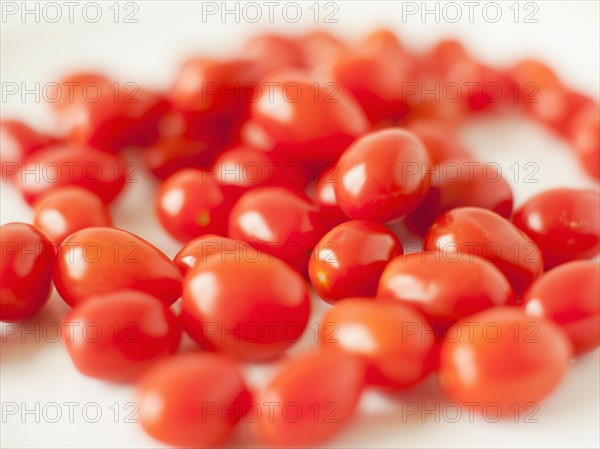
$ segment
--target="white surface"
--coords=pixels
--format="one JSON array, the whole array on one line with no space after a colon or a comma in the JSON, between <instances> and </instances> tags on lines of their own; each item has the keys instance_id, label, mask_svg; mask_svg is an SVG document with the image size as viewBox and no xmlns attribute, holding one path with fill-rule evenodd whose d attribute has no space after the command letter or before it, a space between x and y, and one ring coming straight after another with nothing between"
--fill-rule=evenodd
<instances>
[{"instance_id":1,"label":"white surface","mask_svg":"<svg viewBox=\"0 0 600 449\"><path fill-rule=\"evenodd\" d=\"M126 81L167 86L179 62L193 51L217 55L234 53L246 36L272 29L288 33L299 33L317 26L311 19L310 2L301 4L304 20L292 25L276 14L274 23L223 23L214 16L202 23L202 4L190 2L139 2L138 24L113 23L109 2L102 4L103 18L96 24L86 22L76 10L73 23L68 23L66 5L60 22L54 24L3 16L1 36L1 82L50 83L73 69L98 68ZM327 445L346 447L599 447L600 354L598 350L577 360L560 386L541 406L532 423L505 421L489 423L476 414L472 423L466 413L456 422L451 422L454 410L446 409L431 381L416 389L388 397L373 392L366 395L355 421ZM2 408L1 447L157 447L161 446L145 435L137 424L125 421L133 396L131 387L118 387L86 378L74 370L61 342L35 341L35 335L20 331L14 336L2 336L0 386ZM499 2L504 16L496 23L487 22L477 8L473 23L465 19L453 24L428 16L425 24L418 16L406 16L406 24L402 20L402 5L412 2L338 2L337 24L319 26L351 39L381 24L396 29L408 45L423 49L445 35L460 37L472 51L488 62L510 62L526 56L536 56L553 66L570 85L598 98L599 89L599 4L595 1L583 2L565 1L537 2L539 23L514 23L510 2ZM556 186L599 188L580 169L563 143L521 118L485 119L473 123L464 133L466 143L484 160L497 162L510 180L512 164L533 161L539 163L538 183L514 183L517 205L534 193ZM135 184L114 205L116 225L144 236L172 256L179 246L158 227L153 215L152 181ZM29 98L24 102L14 97L2 98L2 117L14 116L24 118L44 128L52 129L47 107ZM31 213L10 185L1 184L1 223L31 220ZM48 308L26 327L31 330L39 322L38 333L52 340L65 307L55 294ZM252 384L263 384L272 373L265 365L248 368ZM415 402L423 413L440 403L438 413L408 416L403 401ZM231 445L252 445L242 428ZM34 414L21 415L24 407L33 408L39 403L39 418ZM5 413L9 403L16 403L20 413L11 416ZM97 403L103 416L93 424L94 408ZM75 402L73 417L69 420L69 402ZM58 407L63 416L53 424ZM469 6L458 2L467 16ZM115 403L120 412L115 421ZM86 404L88 415L81 413ZM309 331L305 344L312 339Z\"/></svg>"}]
</instances>

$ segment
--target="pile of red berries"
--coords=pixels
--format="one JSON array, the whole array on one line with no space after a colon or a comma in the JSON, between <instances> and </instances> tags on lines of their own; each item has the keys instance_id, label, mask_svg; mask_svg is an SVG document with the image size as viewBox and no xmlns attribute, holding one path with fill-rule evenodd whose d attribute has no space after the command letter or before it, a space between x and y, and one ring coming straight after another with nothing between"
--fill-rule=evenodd
<instances>
[{"instance_id":1,"label":"pile of red berries","mask_svg":"<svg viewBox=\"0 0 600 449\"><path fill-rule=\"evenodd\" d=\"M301 445L316 443L332 435L349 420L366 386L394 391L409 387L435 372L445 394L462 404L495 404L501 412L519 410L544 398L560 381L572 357L600 345L600 265L590 260L600 252L600 197L596 191L561 188L538 194L514 212L511 186L500 176L492 175L459 143L457 128L475 114L521 111L567 140L590 176L600 179L599 108L595 101L564 86L553 72L540 62L526 60L503 70L479 62L456 41L443 41L423 55L409 52L391 32L380 29L352 47L323 31L296 38L267 35L249 40L241 58L222 61L196 57L184 63L168 93L118 84L97 73L78 74L63 80L72 94L52 103L60 129L55 137L43 134L18 121L2 120L2 177L17 186L34 209L34 224L10 223L1 226L1 321L30 319L46 304L53 285L71 310L64 322L90 331L71 333L65 344L75 367L85 375L113 382L138 382L141 424L151 436L175 446L204 446L222 443L240 420L250 419L260 444ZM110 205L138 168L124 157L131 147L161 182L155 201L158 217L166 232L185 244L173 260L142 238L111 226ZM321 320L317 350L291 360L262 391L250 392L237 362L276 360L305 334L311 308L309 282L321 298L334 305ZM471 86L459 97L419 95L424 85ZM176 355L183 330L204 350ZM401 221L415 236L400 241L396 224ZM422 244L422 251L403 253L403 247Z\"/></svg>"}]
</instances>

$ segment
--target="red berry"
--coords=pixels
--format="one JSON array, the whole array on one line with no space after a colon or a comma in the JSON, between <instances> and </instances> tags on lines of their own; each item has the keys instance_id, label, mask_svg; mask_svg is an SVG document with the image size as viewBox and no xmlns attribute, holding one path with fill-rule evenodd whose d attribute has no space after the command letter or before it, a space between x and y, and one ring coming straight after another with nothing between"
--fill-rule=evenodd
<instances>
[{"instance_id":1,"label":"red berry","mask_svg":"<svg viewBox=\"0 0 600 449\"><path fill-rule=\"evenodd\" d=\"M577 259L586 259L596 256L600 251L600 195L592 190L585 190L561 188L545 191L529 199L515 212L513 219L514 224L531 238L540 247L546 269Z\"/></svg>"},{"instance_id":2,"label":"red berry","mask_svg":"<svg viewBox=\"0 0 600 449\"><path fill-rule=\"evenodd\" d=\"M108 208L97 195L83 188L74 186L67 186L58 189L52 190L37 199L34 209L34 224L48 236L51 241L59 245L67 237L74 232L88 227L111 226L112 222Z\"/></svg>"},{"instance_id":3,"label":"red berry","mask_svg":"<svg viewBox=\"0 0 600 449\"><path fill-rule=\"evenodd\" d=\"M228 213L231 203L214 176L208 172L191 168L187 168L179 171L168 178L161 185L156 197L156 209L159 220L168 233L182 242L187 242L196 237L209 233L223 235L227 232Z\"/></svg>"},{"instance_id":4,"label":"red berry","mask_svg":"<svg viewBox=\"0 0 600 449\"><path fill-rule=\"evenodd\" d=\"M418 209L407 217L405 223L412 232L419 235L424 235L437 217L448 210L458 207L471 206L491 210L506 218L511 216L513 205L513 196L511 188L507 181L503 178L497 166L476 162L469 158L444 159L432 168L431 184L423 202Z\"/></svg>"},{"instance_id":5,"label":"red berry","mask_svg":"<svg viewBox=\"0 0 600 449\"><path fill-rule=\"evenodd\" d=\"M316 245L309 262L309 274L312 285L321 298L329 302L334 302L347 297L356 296L374 297L376 293L378 280L386 265L390 260L402 253L402 247L398 238L393 232L383 225L373 222L355 220L343 223L329 231Z\"/></svg>"},{"instance_id":6,"label":"red berry","mask_svg":"<svg viewBox=\"0 0 600 449\"><path fill-rule=\"evenodd\" d=\"M294 77L282 75L268 81L274 83L272 95L266 90L252 106L252 119L262 131L267 140L264 144L268 150L275 151L283 157L307 161L335 161L352 142L367 131L368 125L367 120L359 104L346 91L339 89L334 82L316 84L308 80L300 80Z\"/></svg>"},{"instance_id":7,"label":"red berry","mask_svg":"<svg viewBox=\"0 0 600 449\"><path fill-rule=\"evenodd\" d=\"M172 175L178 171L190 167L200 167L207 166L219 147L214 144L214 140L218 138L216 130L211 133L207 133L203 135L203 140L190 140L178 133L173 136L164 136L156 143L143 151L142 155L145 163L153 174L160 179L165 179ZM180 119L173 116L173 123L167 126L185 126L185 124L180 124L176 122Z\"/></svg>"},{"instance_id":8,"label":"red berry","mask_svg":"<svg viewBox=\"0 0 600 449\"><path fill-rule=\"evenodd\" d=\"M425 238L424 249L430 251L436 250L442 252L442 257L451 259L467 255L476 255L488 260L496 265L508 279L511 284L517 300L534 280L541 275L543 268L542 255L538 246L515 226L510 222L496 213L483 209L471 207L462 207L448 211L435 220Z\"/></svg>"},{"instance_id":9,"label":"red berry","mask_svg":"<svg viewBox=\"0 0 600 449\"><path fill-rule=\"evenodd\" d=\"M79 186L92 192L100 197L103 202L108 204L118 195L125 185L127 175L137 172L137 166L133 163L126 163L119 157L92 149L61 145L48 147L29 156L25 161L15 179L27 203L33 204L41 195L64 186Z\"/></svg>"},{"instance_id":10,"label":"red berry","mask_svg":"<svg viewBox=\"0 0 600 449\"><path fill-rule=\"evenodd\" d=\"M300 446L318 443L330 437L342 428L350 419L361 395L364 383L364 369L360 360L355 356L339 351L322 351L301 356L289 362L286 366L257 397L256 401L261 409L261 415L255 426L255 434L261 443L277 446Z\"/></svg>"},{"instance_id":11,"label":"red berry","mask_svg":"<svg viewBox=\"0 0 600 449\"><path fill-rule=\"evenodd\" d=\"M517 412L530 411L556 387L567 369L572 352L568 339L560 328L551 322L526 316L522 311L514 308L503 307L491 309L469 317L456 324L454 336L443 343L441 354L440 381L443 389L452 400L480 409L493 405L500 415L506 419L513 419Z\"/></svg>"},{"instance_id":12,"label":"red berry","mask_svg":"<svg viewBox=\"0 0 600 449\"><path fill-rule=\"evenodd\" d=\"M229 237L245 242L257 249L280 258L302 273L306 273L310 256L310 252L322 234L322 226L315 207L302 196L284 188L278 187L266 187L251 190L242 196L232 209L229 220Z\"/></svg>"},{"instance_id":13,"label":"red berry","mask_svg":"<svg viewBox=\"0 0 600 449\"><path fill-rule=\"evenodd\" d=\"M341 209L352 218L377 221L383 223L399 219L412 212L420 205L424 198L429 184L428 169L429 161L426 151L420 141L411 133L398 129L390 129L372 133L357 140L342 156L338 162L337 182L335 186L336 197Z\"/></svg>"},{"instance_id":14,"label":"red berry","mask_svg":"<svg viewBox=\"0 0 600 449\"><path fill-rule=\"evenodd\" d=\"M224 442L248 409L251 397L242 377L240 369L235 362L221 355L202 353L186 353L162 361L148 371L138 384L137 401L140 406L140 424L149 435L166 444L183 447L212 447Z\"/></svg>"},{"instance_id":15,"label":"red berry","mask_svg":"<svg viewBox=\"0 0 600 449\"><path fill-rule=\"evenodd\" d=\"M543 275L528 289L523 299L523 304L528 315L534 317L547 318L555 322L566 332L572 343L576 354L580 354L600 346L600 305L598 301L600 294L600 267L597 262L587 261L577 261L564 264L551 270Z\"/></svg>"},{"instance_id":16,"label":"red berry","mask_svg":"<svg viewBox=\"0 0 600 449\"><path fill-rule=\"evenodd\" d=\"M386 302L376 302L372 300L359 298L349 298L341 301L323 316L319 336L321 345L328 348L333 347L361 356L367 367L366 381L374 385L397 389L408 387L423 379L428 373L427 362L434 345L434 333L425 319L419 312L408 306Z\"/></svg>"},{"instance_id":17,"label":"red berry","mask_svg":"<svg viewBox=\"0 0 600 449\"><path fill-rule=\"evenodd\" d=\"M391 261L386 267L379 282L377 297L383 300L389 300L414 307L425 315L439 335L443 335L447 326L461 319L486 309L511 303L514 299L511 286L500 270L491 263L480 257L464 255L459 259L449 259L436 252L425 252L400 256Z\"/></svg>"},{"instance_id":18,"label":"red berry","mask_svg":"<svg viewBox=\"0 0 600 449\"><path fill-rule=\"evenodd\" d=\"M13 222L0 226L1 257L0 266L0 321L15 321L27 319L36 314L46 304L51 292L52 272L56 257L56 250L44 233L35 227L25 223Z\"/></svg>"},{"instance_id":19,"label":"red berry","mask_svg":"<svg viewBox=\"0 0 600 449\"><path fill-rule=\"evenodd\" d=\"M191 58L182 65L170 93L175 110L181 114L186 124L183 136L190 140L205 140L207 135L216 137L220 140L214 142L215 146L222 148L234 142L242 124L248 117L250 104L256 101L256 78L258 74L256 63L248 60L239 60L221 61L205 58Z\"/></svg>"},{"instance_id":20,"label":"red berry","mask_svg":"<svg viewBox=\"0 0 600 449\"><path fill-rule=\"evenodd\" d=\"M182 307L182 317L185 329L196 342L205 349L221 351L243 360L263 360L278 356L300 338L308 322L310 306L308 288L302 277L283 262L267 254L256 252L252 254L241 252L238 260L222 260L218 255L208 258L205 263L198 264L189 270L185 278Z\"/></svg>"},{"instance_id":21,"label":"red berry","mask_svg":"<svg viewBox=\"0 0 600 449\"><path fill-rule=\"evenodd\" d=\"M163 302L153 296L137 291L123 290L89 298L75 307L65 318L65 325L68 329L65 341L70 356L76 368L82 373L91 377L114 382L129 382L134 380L159 358L175 352L179 344L181 330L179 321Z\"/></svg>"},{"instance_id":22,"label":"red berry","mask_svg":"<svg viewBox=\"0 0 600 449\"><path fill-rule=\"evenodd\" d=\"M403 84L406 80L408 75L400 71L398 67L390 65L388 60L374 56L365 56L352 53L346 53L338 57L330 70L331 78L355 97L365 112L371 124L376 125L382 123L393 123L403 120L409 113L409 108L403 98Z\"/></svg>"},{"instance_id":23,"label":"red berry","mask_svg":"<svg viewBox=\"0 0 600 449\"><path fill-rule=\"evenodd\" d=\"M175 264L158 249L140 237L120 229L101 227L94 227L77 231L64 240L59 250L59 254L54 273L54 281L59 294L69 305L74 306L92 297L124 290L140 291L155 296L169 305L179 298L181 293L181 273Z\"/></svg>"},{"instance_id":24,"label":"red berry","mask_svg":"<svg viewBox=\"0 0 600 449\"><path fill-rule=\"evenodd\" d=\"M63 79L61 84L65 86L65 94L53 105L57 113L61 130L69 139L78 144L95 148L102 151L115 152L131 145L142 146L150 146L159 139L159 122L170 109L169 103L161 95L140 87L136 82L120 83L112 81L99 74L87 73L79 73Z\"/></svg>"},{"instance_id":25,"label":"red berry","mask_svg":"<svg viewBox=\"0 0 600 449\"><path fill-rule=\"evenodd\" d=\"M306 164L296 162L279 157L270 152L242 146L226 151L219 156L214 163L209 166L214 173L219 183L227 194L237 198L254 187L277 186L289 188L293 190L301 190L309 184L317 170L313 170Z\"/></svg>"}]
</instances>

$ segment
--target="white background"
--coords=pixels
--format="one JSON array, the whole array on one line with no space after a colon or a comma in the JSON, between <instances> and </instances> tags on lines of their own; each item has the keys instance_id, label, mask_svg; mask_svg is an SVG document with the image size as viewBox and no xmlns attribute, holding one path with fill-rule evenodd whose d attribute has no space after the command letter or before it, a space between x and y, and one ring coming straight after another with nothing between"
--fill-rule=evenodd
<instances>
[{"instance_id":1,"label":"white background","mask_svg":"<svg viewBox=\"0 0 600 449\"><path fill-rule=\"evenodd\" d=\"M536 2L538 23L524 23L525 4L518 5L522 15L515 24L513 2L499 2L503 16L494 24L481 11L488 2L477 2L473 23L469 23L467 5L458 1L464 18L453 24L434 16L402 15L412 4L422 10L422 2L338 2L337 24L314 24L311 2L302 3L303 18L296 24L285 20L277 8L274 23L265 20L252 24L229 15L225 24L217 14L204 21L200 2L138 2L137 23L114 23L111 2L101 2L102 18L96 23L89 23L82 14L83 1L69 24L67 6L62 9L63 17L58 23L48 23L43 15L37 24L34 16L3 16L1 26L1 82L45 83L55 81L72 70L99 69L124 82L131 81L158 87L167 87L179 63L188 55L197 53L221 56L236 54L246 37L270 29L294 35L319 26L353 41L380 24L395 29L408 46L423 50L444 36L458 36L475 55L490 63L506 64L531 55L549 63L568 84L598 99L599 89L599 2L554 1ZM416 389L391 396L368 392L355 419L342 434L328 442L329 447L599 447L599 350L575 361L564 381L534 415L535 423L504 421L489 424L477 413L473 423L466 414L453 424L454 410L441 408L436 416L407 416L401 402L409 401L431 410L441 398L431 378ZM61 342L35 341L35 335L19 332L8 337L5 326L1 346L0 394L3 405L14 402L19 409L18 415L2 415L0 445L4 447L161 447L143 433L137 424L124 422L126 413L133 410L127 403L134 400L132 387L108 385L76 373ZM465 142L482 160L498 162L507 178L514 180L510 165L535 161L540 167L536 183L513 183L517 205L536 192L558 186L599 188L579 167L563 142L521 117L479 118L463 131ZM116 225L142 235L173 256L179 246L158 227L153 212L154 182L141 173L141 183L131 185L113 206ZM18 117L50 131L54 125L46 105L29 96L23 101L19 96L3 96L1 118ZM32 214L12 186L1 183L1 223L31 220ZM26 327L33 330L37 322L50 341L66 308L55 294L47 308ZM272 368L258 365L247 368L252 385L264 384L272 374ZM230 444L245 446L253 445L242 427ZM95 410L89 406L84 417L83 406L97 402L103 415L99 421L91 424ZM57 403L63 415L57 423L50 423L57 410L44 404ZM39 402L39 423L35 414L21 415L24 407L33 408ZM70 424L66 402L77 402ZM315 320L324 307L316 301ZM302 346L310 343L313 334L309 331ZM427 2L427 9L435 8L435 2ZM47 8L48 18L54 18L54 12ZM115 402L120 413L115 417ZM443 1L438 6L443 13Z\"/></svg>"}]
</instances>

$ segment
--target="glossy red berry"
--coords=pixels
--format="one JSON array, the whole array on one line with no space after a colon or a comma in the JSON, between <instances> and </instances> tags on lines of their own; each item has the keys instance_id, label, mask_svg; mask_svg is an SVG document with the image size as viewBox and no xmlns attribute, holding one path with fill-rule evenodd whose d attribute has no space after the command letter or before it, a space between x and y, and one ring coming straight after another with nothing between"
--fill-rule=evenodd
<instances>
[{"instance_id":1,"label":"glossy red berry","mask_svg":"<svg viewBox=\"0 0 600 449\"><path fill-rule=\"evenodd\" d=\"M510 218L513 206L513 196L511 188L507 181L502 177L497 165L481 163L468 158L442 160L432 168L430 187L423 202L416 211L409 215L405 221L407 228L417 235L424 235L437 217L443 213L453 208L471 206L490 210L497 213L505 218Z\"/></svg>"},{"instance_id":2,"label":"glossy red berry","mask_svg":"<svg viewBox=\"0 0 600 449\"><path fill-rule=\"evenodd\" d=\"M238 260L229 258L225 260L216 255L190 269L185 277L182 307L182 317L185 329L200 346L206 349L224 352L243 360L263 360L278 356L300 338L307 324L310 310L308 288L303 278L283 262L268 254L257 252L251 254L241 251Z\"/></svg>"},{"instance_id":3,"label":"glossy red berry","mask_svg":"<svg viewBox=\"0 0 600 449\"><path fill-rule=\"evenodd\" d=\"M344 298L354 296L375 297L378 281L387 263L392 259L402 253L402 246L397 236L385 226L375 222L354 220L340 224L327 233L316 245L311 256L308 269L311 282L315 290L320 297L329 302L334 302Z\"/></svg>"},{"instance_id":4,"label":"glossy red berry","mask_svg":"<svg viewBox=\"0 0 600 449\"><path fill-rule=\"evenodd\" d=\"M213 447L222 443L227 439L249 408L251 397L242 377L241 371L234 361L222 355L203 353L186 353L159 362L142 377L137 388L137 402L140 406L139 419L144 430L154 438L166 444L182 447Z\"/></svg>"},{"instance_id":5,"label":"glossy red berry","mask_svg":"<svg viewBox=\"0 0 600 449\"><path fill-rule=\"evenodd\" d=\"M283 260L302 273L306 273L311 251L322 234L322 225L315 206L301 195L280 187L266 187L251 190L242 196L232 209L229 220L229 238L246 242L255 248Z\"/></svg>"},{"instance_id":6,"label":"glossy red berry","mask_svg":"<svg viewBox=\"0 0 600 449\"><path fill-rule=\"evenodd\" d=\"M265 91L252 106L252 119L261 130L266 141L262 143L266 149L274 151L287 158L308 161L335 161L352 142L368 130L368 122L359 104L346 91L341 89L333 82L317 83L295 77L282 75L269 80L273 85L273 94Z\"/></svg>"},{"instance_id":7,"label":"glossy red berry","mask_svg":"<svg viewBox=\"0 0 600 449\"><path fill-rule=\"evenodd\" d=\"M184 119L186 125L182 136L190 140L204 141L207 135L214 137L213 145L217 150L235 142L237 135L242 124L248 117L251 103L256 101L258 68L254 61L238 59L223 61L208 58L196 57L188 60L183 64L178 73L170 94L175 109Z\"/></svg>"},{"instance_id":8,"label":"glossy red berry","mask_svg":"<svg viewBox=\"0 0 600 449\"><path fill-rule=\"evenodd\" d=\"M88 227L111 226L112 222L108 208L97 195L86 189L74 186L67 186L58 189L52 190L38 198L34 207L34 224L46 234L50 240L58 245L67 237L74 232Z\"/></svg>"},{"instance_id":9,"label":"glossy red berry","mask_svg":"<svg viewBox=\"0 0 600 449\"><path fill-rule=\"evenodd\" d=\"M183 242L187 242L196 237L209 233L223 235L227 233L228 211L231 204L220 185L210 172L188 168L175 173L162 183L157 194L156 207L158 218L167 232L174 237Z\"/></svg>"},{"instance_id":10,"label":"glossy red berry","mask_svg":"<svg viewBox=\"0 0 600 449\"><path fill-rule=\"evenodd\" d=\"M181 273L175 264L157 248L141 238L135 235L120 229L103 227L95 227L83 229L72 234L64 240L59 250L59 254L54 273L54 282L60 295L69 305L74 306L92 297L122 290L132 290L144 292L160 299L169 305L179 298L181 293Z\"/></svg>"},{"instance_id":11,"label":"glossy red berry","mask_svg":"<svg viewBox=\"0 0 600 449\"><path fill-rule=\"evenodd\" d=\"M600 267L597 262L587 261L577 261L564 264L551 270L540 277L528 290L523 298L523 305L528 316L550 319L559 325L566 333L570 339L576 354L580 354L592 350L600 345L600 305L598 299L600 295Z\"/></svg>"},{"instance_id":12,"label":"glossy red berry","mask_svg":"<svg viewBox=\"0 0 600 449\"><path fill-rule=\"evenodd\" d=\"M428 171L429 161L426 151L421 142L411 133L398 129L388 129L369 134L359 139L343 154L338 162L337 182L335 186L336 198L341 209L352 218L377 221L383 223L399 219L414 211L424 199L429 183Z\"/></svg>"},{"instance_id":13,"label":"glossy red berry","mask_svg":"<svg viewBox=\"0 0 600 449\"><path fill-rule=\"evenodd\" d=\"M552 322L530 317L519 309L503 307L491 309L469 317L458 323L452 338L447 337L443 344L441 353L440 382L443 389L452 400L481 409L492 405L505 420L514 419L516 412L530 411L556 387L568 367L572 351L571 346L564 332Z\"/></svg>"},{"instance_id":14,"label":"glossy red berry","mask_svg":"<svg viewBox=\"0 0 600 449\"><path fill-rule=\"evenodd\" d=\"M214 144L214 140L218 137L212 135L217 133L217 131L213 131L213 134L205 133L202 140L190 140L178 132L173 136L165 136L153 145L143 150L142 156L146 165L153 174L160 179L165 179L177 172L188 167L201 167L208 166L219 147ZM168 123L164 126L173 127L186 126L185 123L179 123L180 118L173 118L173 123Z\"/></svg>"},{"instance_id":15,"label":"glossy red berry","mask_svg":"<svg viewBox=\"0 0 600 449\"><path fill-rule=\"evenodd\" d=\"M276 186L285 187L294 190L303 190L310 182L317 171L308 164L287 160L270 152L248 147L242 146L224 152L216 159L214 163L209 165L211 171L215 173L216 178L227 195L238 197L247 191L255 187Z\"/></svg>"},{"instance_id":16,"label":"glossy red berry","mask_svg":"<svg viewBox=\"0 0 600 449\"><path fill-rule=\"evenodd\" d=\"M311 445L325 440L340 430L352 416L362 392L364 383L364 367L358 357L339 351L321 351L303 355L289 362L283 369L255 399L261 410L261 415L254 428L256 436L261 443L277 446L294 446Z\"/></svg>"},{"instance_id":17,"label":"glossy red berry","mask_svg":"<svg viewBox=\"0 0 600 449\"><path fill-rule=\"evenodd\" d=\"M403 97L403 82L408 79L408 75L404 73L396 66L392 66L386 59L349 52L339 56L330 70L331 78L355 97L365 112L371 124L376 125L382 123L393 123L403 120L409 113L409 108Z\"/></svg>"},{"instance_id":18,"label":"glossy red berry","mask_svg":"<svg viewBox=\"0 0 600 449\"><path fill-rule=\"evenodd\" d=\"M110 146L123 149L130 146L146 148L154 144L159 141L161 134L161 129L165 126L163 122L172 109L170 101L161 93L141 87L138 89L134 83L134 88L130 87L132 83L126 83L122 86L120 86L119 101L122 99L123 106L126 118L126 126L122 131L122 135L111 136L109 131L109 137L119 137L120 140Z\"/></svg>"},{"instance_id":19,"label":"glossy red berry","mask_svg":"<svg viewBox=\"0 0 600 449\"><path fill-rule=\"evenodd\" d=\"M529 199L515 213L513 219L514 224L531 238L539 247L542 253L546 269L577 259L586 259L596 256L600 251L600 196L596 191L564 188L558 188L545 191Z\"/></svg>"},{"instance_id":20,"label":"glossy red berry","mask_svg":"<svg viewBox=\"0 0 600 449\"><path fill-rule=\"evenodd\" d=\"M360 356L366 365L366 379L369 384L396 389L406 388L423 379L428 373L427 361L434 346L435 337L434 332L423 315L413 308L397 303L383 302L360 298L351 298L340 301L322 317L319 338L319 342L323 347L340 349Z\"/></svg>"},{"instance_id":21,"label":"glossy red berry","mask_svg":"<svg viewBox=\"0 0 600 449\"><path fill-rule=\"evenodd\" d=\"M481 257L465 255L458 259L446 258L444 254L436 252L424 252L400 256L391 261L386 267L381 276L377 293L378 300L393 301L415 308L425 315L438 335L443 335L449 325L463 318L492 307L505 305L513 302L513 293L509 283L500 270L491 263Z\"/></svg>"},{"instance_id":22,"label":"glossy red berry","mask_svg":"<svg viewBox=\"0 0 600 449\"><path fill-rule=\"evenodd\" d=\"M84 188L99 196L104 203L108 204L121 192L128 176L133 176L137 171L138 167L133 163L127 163L120 157L92 149L61 145L48 147L29 156L24 162L14 179L27 202L33 204L41 195L64 186L76 186Z\"/></svg>"},{"instance_id":23,"label":"glossy red berry","mask_svg":"<svg viewBox=\"0 0 600 449\"><path fill-rule=\"evenodd\" d=\"M44 305L50 296L52 285L52 272L56 257L56 249L44 234L37 228L25 223L13 222L0 226L1 257L0 266L0 321L17 321L29 318L36 314Z\"/></svg>"},{"instance_id":24,"label":"glossy red berry","mask_svg":"<svg viewBox=\"0 0 600 449\"><path fill-rule=\"evenodd\" d=\"M71 310L65 318L65 342L70 356L76 368L82 373L91 377L114 382L129 382L137 379L139 375L160 358L175 352L179 344L181 329L177 318L164 303L155 297L139 291L122 290L103 295L91 297Z\"/></svg>"},{"instance_id":25,"label":"glossy red berry","mask_svg":"<svg viewBox=\"0 0 600 449\"><path fill-rule=\"evenodd\" d=\"M390 104L383 104L384 108L388 105L388 114L386 119L379 124L385 126L398 121L402 122L412 114L408 98L410 90L409 86L413 86L421 80L420 66L418 57L407 49L398 38L395 33L388 29L382 28L374 31L365 36L358 44L356 48L357 59L367 59L378 61L378 68L374 71L370 62L367 66L371 65L371 69L363 82L358 79L358 85L369 86L374 90L372 94L376 97L385 91L392 92L395 97L392 108L389 108ZM388 75L390 80L384 80L380 77ZM395 88L391 86L390 81L396 84ZM393 111L393 107L398 107L397 111ZM370 107L365 102L365 108Z\"/></svg>"},{"instance_id":26,"label":"glossy red berry","mask_svg":"<svg viewBox=\"0 0 600 449\"><path fill-rule=\"evenodd\" d=\"M541 275L543 268L543 261L540 249L530 238L510 222L496 213L483 209L471 207L461 207L449 211L437 218L429 230L425 238L424 249L428 251L441 251L443 257L449 259L466 255L476 255L488 260L497 266L510 282L517 300L534 280Z\"/></svg>"},{"instance_id":27,"label":"glossy red berry","mask_svg":"<svg viewBox=\"0 0 600 449\"><path fill-rule=\"evenodd\" d=\"M158 140L160 121L170 108L168 101L162 96L145 88L140 88L139 84L132 82L121 83L110 80L100 74L88 73L79 73L65 78L59 83L65 86L66 93L58 101L53 103L62 133L67 135L69 139L77 144L88 146L107 152L116 152L130 145L149 146Z\"/></svg>"}]
</instances>

